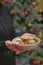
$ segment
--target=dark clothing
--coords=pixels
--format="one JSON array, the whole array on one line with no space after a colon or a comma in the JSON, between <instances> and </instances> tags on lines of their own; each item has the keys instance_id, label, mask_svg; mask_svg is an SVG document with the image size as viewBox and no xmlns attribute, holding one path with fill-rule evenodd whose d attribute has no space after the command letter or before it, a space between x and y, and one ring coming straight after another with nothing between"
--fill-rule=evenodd
<instances>
[{"instance_id":1,"label":"dark clothing","mask_svg":"<svg viewBox=\"0 0 43 65\"><path fill-rule=\"evenodd\" d=\"M15 62L15 54L13 52L9 51L4 51L0 53L0 65L16 65Z\"/></svg>"},{"instance_id":2,"label":"dark clothing","mask_svg":"<svg viewBox=\"0 0 43 65\"><path fill-rule=\"evenodd\" d=\"M20 34L17 34L14 32L13 23L12 19L10 15L9 10L7 7L3 6L2 6L0 10L0 65L8 65L12 64L10 65L15 65L15 60L14 62L13 62L15 55L15 53L11 52L5 45L5 41L7 40L11 40L15 37L19 35ZM12 61L12 62L11 63L11 61ZM13 63L14 63L14 64L13 64Z\"/></svg>"}]
</instances>

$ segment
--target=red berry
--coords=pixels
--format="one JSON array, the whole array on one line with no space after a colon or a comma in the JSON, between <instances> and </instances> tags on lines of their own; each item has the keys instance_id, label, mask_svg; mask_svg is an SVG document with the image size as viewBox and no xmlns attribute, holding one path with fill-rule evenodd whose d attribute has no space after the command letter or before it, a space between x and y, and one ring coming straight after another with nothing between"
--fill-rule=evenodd
<instances>
[{"instance_id":1,"label":"red berry","mask_svg":"<svg viewBox=\"0 0 43 65\"><path fill-rule=\"evenodd\" d=\"M25 16L28 16L29 15L29 11L25 10L24 13Z\"/></svg>"},{"instance_id":2,"label":"red berry","mask_svg":"<svg viewBox=\"0 0 43 65\"><path fill-rule=\"evenodd\" d=\"M32 62L32 65L36 65L37 63L36 59L35 61L34 59Z\"/></svg>"},{"instance_id":3,"label":"red berry","mask_svg":"<svg viewBox=\"0 0 43 65\"><path fill-rule=\"evenodd\" d=\"M24 34L24 32L21 32L21 34Z\"/></svg>"},{"instance_id":4,"label":"red berry","mask_svg":"<svg viewBox=\"0 0 43 65\"><path fill-rule=\"evenodd\" d=\"M33 31L35 34L37 30L36 31L36 27L35 28L34 26Z\"/></svg>"},{"instance_id":5,"label":"red berry","mask_svg":"<svg viewBox=\"0 0 43 65\"><path fill-rule=\"evenodd\" d=\"M16 64L19 64L19 61L16 61Z\"/></svg>"},{"instance_id":6,"label":"red berry","mask_svg":"<svg viewBox=\"0 0 43 65\"><path fill-rule=\"evenodd\" d=\"M4 0L4 3L8 3L8 0Z\"/></svg>"}]
</instances>

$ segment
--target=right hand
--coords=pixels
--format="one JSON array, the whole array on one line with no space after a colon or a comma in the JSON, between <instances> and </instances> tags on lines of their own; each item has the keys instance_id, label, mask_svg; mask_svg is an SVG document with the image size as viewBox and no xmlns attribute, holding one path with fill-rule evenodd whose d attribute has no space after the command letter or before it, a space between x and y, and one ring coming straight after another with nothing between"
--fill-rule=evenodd
<instances>
[{"instance_id":1,"label":"right hand","mask_svg":"<svg viewBox=\"0 0 43 65\"><path fill-rule=\"evenodd\" d=\"M19 49L18 45L8 40L4 42L6 43L5 44L8 49L14 52L20 52L18 53L25 52L25 51L23 48Z\"/></svg>"}]
</instances>

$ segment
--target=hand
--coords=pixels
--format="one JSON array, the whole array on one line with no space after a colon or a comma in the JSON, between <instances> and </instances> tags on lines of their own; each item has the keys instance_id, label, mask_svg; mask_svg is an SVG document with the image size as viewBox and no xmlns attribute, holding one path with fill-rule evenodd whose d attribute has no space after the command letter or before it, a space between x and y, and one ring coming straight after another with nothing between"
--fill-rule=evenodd
<instances>
[{"instance_id":1,"label":"hand","mask_svg":"<svg viewBox=\"0 0 43 65\"><path fill-rule=\"evenodd\" d=\"M34 34L28 33L24 33L22 36L22 38L27 39L30 37L36 37L36 35Z\"/></svg>"},{"instance_id":2,"label":"hand","mask_svg":"<svg viewBox=\"0 0 43 65\"><path fill-rule=\"evenodd\" d=\"M36 35L34 34L29 33L25 33L21 36L29 36L36 37Z\"/></svg>"},{"instance_id":3,"label":"hand","mask_svg":"<svg viewBox=\"0 0 43 65\"><path fill-rule=\"evenodd\" d=\"M4 42L6 43L5 44L8 49L14 52L24 52L25 50L23 48L19 49L19 46L16 44L8 40Z\"/></svg>"}]
</instances>

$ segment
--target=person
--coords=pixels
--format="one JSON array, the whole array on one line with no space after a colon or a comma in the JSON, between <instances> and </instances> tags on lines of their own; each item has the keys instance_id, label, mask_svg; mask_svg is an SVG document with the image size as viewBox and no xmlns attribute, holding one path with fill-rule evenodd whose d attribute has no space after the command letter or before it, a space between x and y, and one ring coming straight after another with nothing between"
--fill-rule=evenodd
<instances>
[{"instance_id":1,"label":"person","mask_svg":"<svg viewBox=\"0 0 43 65\"><path fill-rule=\"evenodd\" d=\"M16 37L22 35L18 33L15 33L14 31L13 22L12 21L12 17L10 16L10 12L9 8L5 6L1 3L0 4L0 65L16 65L15 62L15 52L23 52L25 50L21 49L23 50L17 48L18 45L14 44L16 45L13 45L12 39Z\"/></svg>"}]
</instances>

